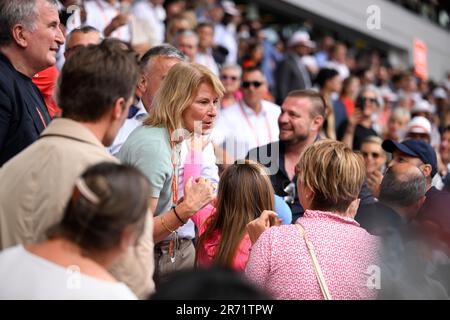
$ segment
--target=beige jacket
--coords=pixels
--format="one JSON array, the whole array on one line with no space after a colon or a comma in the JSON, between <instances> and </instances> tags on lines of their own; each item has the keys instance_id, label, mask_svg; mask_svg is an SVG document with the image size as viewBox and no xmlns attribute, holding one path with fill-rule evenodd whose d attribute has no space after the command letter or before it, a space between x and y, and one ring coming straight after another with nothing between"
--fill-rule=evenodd
<instances>
[{"instance_id":1,"label":"beige jacket","mask_svg":"<svg viewBox=\"0 0 450 320\"><path fill-rule=\"evenodd\" d=\"M40 139L6 163L0 170L0 250L18 244L25 244L38 242L44 240L47 229L57 223L62 219L65 206L71 194L75 179L89 166L104 161L119 162L116 158L108 154L105 148L89 129L81 124L69 119L54 119L41 135ZM144 234L136 248L131 249L116 264L111 270L112 274L120 281L124 282L135 292L138 297L145 297L154 290L153 275L154 268L153 255L153 216L149 214Z\"/></svg>"}]
</instances>

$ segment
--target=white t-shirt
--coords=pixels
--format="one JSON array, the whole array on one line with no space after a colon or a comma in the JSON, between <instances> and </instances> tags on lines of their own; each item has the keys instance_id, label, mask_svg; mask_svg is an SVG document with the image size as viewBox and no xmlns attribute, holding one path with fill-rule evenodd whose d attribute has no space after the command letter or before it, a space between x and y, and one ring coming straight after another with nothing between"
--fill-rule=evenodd
<instances>
[{"instance_id":1,"label":"white t-shirt","mask_svg":"<svg viewBox=\"0 0 450 320\"><path fill-rule=\"evenodd\" d=\"M212 55L212 51L208 49L208 53L197 52L197 53L195 57L195 62L199 64L203 65L209 68L211 72L218 76L219 74L219 68Z\"/></svg>"},{"instance_id":2,"label":"white t-shirt","mask_svg":"<svg viewBox=\"0 0 450 320\"><path fill-rule=\"evenodd\" d=\"M120 282L115 283L101 280L96 278L79 273L79 269L75 266L68 268L64 268L52 262L31 253L24 249L23 245L19 245L0 252L0 299L51 300L136 300L137 298L125 284Z\"/></svg>"},{"instance_id":3,"label":"white t-shirt","mask_svg":"<svg viewBox=\"0 0 450 320\"><path fill-rule=\"evenodd\" d=\"M217 123L211 136L213 143L224 148L227 153L234 159L244 159L247 154L251 149L268 144L279 140L279 135L278 118L281 112L281 107L268 101L263 100L261 103L262 107L261 112L257 114L242 101L242 110L240 104L235 104L221 111L218 117Z\"/></svg>"},{"instance_id":4,"label":"white t-shirt","mask_svg":"<svg viewBox=\"0 0 450 320\"><path fill-rule=\"evenodd\" d=\"M165 26L164 21L166 18L166 14L165 9L161 6L155 6L148 1L142 1L133 3L132 11L133 15L138 18L145 20L152 29L155 34L158 42L154 45L158 45L163 43L165 39Z\"/></svg>"},{"instance_id":5,"label":"white t-shirt","mask_svg":"<svg viewBox=\"0 0 450 320\"><path fill-rule=\"evenodd\" d=\"M119 13L120 3L118 2L114 5L112 5L107 2L103 0L94 0L90 1L86 1L84 5L86 12L86 21L84 25L95 27L97 29L103 34L104 30L110 23ZM112 38L116 38L126 42L130 42L131 38L130 24L125 24L112 32L110 36Z\"/></svg>"}]
</instances>

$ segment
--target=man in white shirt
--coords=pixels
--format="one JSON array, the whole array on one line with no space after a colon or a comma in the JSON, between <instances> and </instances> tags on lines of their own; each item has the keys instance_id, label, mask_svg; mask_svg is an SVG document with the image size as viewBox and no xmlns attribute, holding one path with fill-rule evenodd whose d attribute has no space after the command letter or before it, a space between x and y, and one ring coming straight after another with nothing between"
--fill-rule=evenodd
<instances>
[{"instance_id":1,"label":"man in white shirt","mask_svg":"<svg viewBox=\"0 0 450 320\"><path fill-rule=\"evenodd\" d=\"M141 76L136 89L136 103L130 107L128 119L124 123L110 148L108 150L112 155L116 155L125 141L133 130L142 124L151 108L153 98L162 81L166 76L172 66L181 61L186 61L185 55L171 45L166 44L154 47L145 53L142 57L140 62Z\"/></svg>"},{"instance_id":2,"label":"man in white shirt","mask_svg":"<svg viewBox=\"0 0 450 320\"><path fill-rule=\"evenodd\" d=\"M152 28L156 36L157 43L158 45L163 43L165 38L165 26L164 22L166 18L166 12L163 6L165 0L144 0L142 1L136 1L133 5L132 10L132 14L137 18L145 20Z\"/></svg>"},{"instance_id":3,"label":"man in white shirt","mask_svg":"<svg viewBox=\"0 0 450 320\"><path fill-rule=\"evenodd\" d=\"M101 31L105 37L113 37L129 43L131 39L131 29L129 23L128 7L130 1L123 1L124 5L118 0L93 0L84 2L84 6L86 13L86 21L82 24L92 26Z\"/></svg>"},{"instance_id":4,"label":"man in white shirt","mask_svg":"<svg viewBox=\"0 0 450 320\"><path fill-rule=\"evenodd\" d=\"M214 74L219 75L219 69L217 64L213 55L213 49L212 47L214 43L214 27L212 24L204 22L205 23L200 23L197 27L197 32L199 39L198 51L196 55L195 62L204 65L210 69Z\"/></svg>"},{"instance_id":5,"label":"man in white shirt","mask_svg":"<svg viewBox=\"0 0 450 320\"><path fill-rule=\"evenodd\" d=\"M332 50L331 55L331 60L324 66L327 68L334 69L339 72L339 75L341 78L343 80L350 76L350 72L348 67L346 64L347 52L347 48L345 44L343 43L337 42L339 43L336 43Z\"/></svg>"},{"instance_id":6,"label":"man in white shirt","mask_svg":"<svg viewBox=\"0 0 450 320\"><path fill-rule=\"evenodd\" d=\"M198 49L199 40L198 36L196 32L192 30L185 30L178 32L175 36L174 45L182 52L185 54L190 62L195 62Z\"/></svg>"},{"instance_id":7,"label":"man in white shirt","mask_svg":"<svg viewBox=\"0 0 450 320\"><path fill-rule=\"evenodd\" d=\"M279 106L263 99L268 89L266 80L260 69L252 68L244 71L242 78L242 82L243 100L239 103L233 105L222 111L219 116L217 123L212 135L212 139L215 145L226 151L226 152L233 160L244 159L249 150L278 140L279 133L278 120L281 110Z\"/></svg>"},{"instance_id":8,"label":"man in white shirt","mask_svg":"<svg viewBox=\"0 0 450 320\"><path fill-rule=\"evenodd\" d=\"M225 63L228 64L236 64L237 61L238 49L237 41L234 36L226 27L222 22L225 13L224 8L222 3L218 2L210 6L208 13L210 18L214 24L214 40L215 44L220 45L228 50ZM236 11L234 15L237 15Z\"/></svg>"}]
</instances>

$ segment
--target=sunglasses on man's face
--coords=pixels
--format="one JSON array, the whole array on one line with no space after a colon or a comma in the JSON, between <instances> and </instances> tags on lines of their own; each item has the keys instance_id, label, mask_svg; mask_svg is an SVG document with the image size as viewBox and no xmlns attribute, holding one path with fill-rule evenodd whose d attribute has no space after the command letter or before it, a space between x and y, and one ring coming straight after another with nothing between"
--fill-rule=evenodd
<instances>
[{"instance_id":1,"label":"sunglasses on man's face","mask_svg":"<svg viewBox=\"0 0 450 320\"><path fill-rule=\"evenodd\" d=\"M235 81L239 78L236 76L231 76L225 75L221 75L220 79L221 78L223 80L230 80Z\"/></svg>"},{"instance_id":2,"label":"sunglasses on man's face","mask_svg":"<svg viewBox=\"0 0 450 320\"><path fill-rule=\"evenodd\" d=\"M263 84L263 82L257 81L243 81L242 83L242 87L247 89L248 88L251 86L255 86L253 87L258 88Z\"/></svg>"}]
</instances>

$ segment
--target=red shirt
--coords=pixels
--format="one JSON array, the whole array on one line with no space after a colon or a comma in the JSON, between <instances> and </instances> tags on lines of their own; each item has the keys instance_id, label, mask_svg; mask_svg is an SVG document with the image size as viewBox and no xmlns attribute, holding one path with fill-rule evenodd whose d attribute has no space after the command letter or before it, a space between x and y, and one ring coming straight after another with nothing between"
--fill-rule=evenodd
<instances>
[{"instance_id":1,"label":"red shirt","mask_svg":"<svg viewBox=\"0 0 450 320\"><path fill-rule=\"evenodd\" d=\"M341 97L341 100L345 107L347 114L348 117L351 117L355 109L355 103L354 101L350 99L345 97Z\"/></svg>"},{"instance_id":2,"label":"red shirt","mask_svg":"<svg viewBox=\"0 0 450 320\"><path fill-rule=\"evenodd\" d=\"M37 73L32 79L33 83L37 86L42 94L46 104L48 110L51 117L60 116L61 110L57 104L55 98L54 93L59 72L56 66L53 66Z\"/></svg>"}]
</instances>

